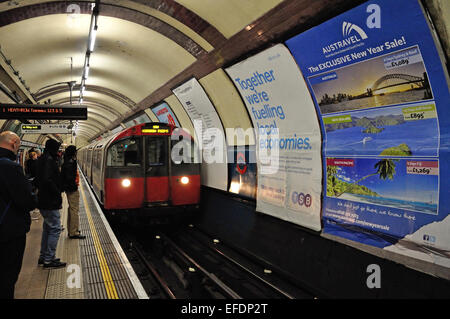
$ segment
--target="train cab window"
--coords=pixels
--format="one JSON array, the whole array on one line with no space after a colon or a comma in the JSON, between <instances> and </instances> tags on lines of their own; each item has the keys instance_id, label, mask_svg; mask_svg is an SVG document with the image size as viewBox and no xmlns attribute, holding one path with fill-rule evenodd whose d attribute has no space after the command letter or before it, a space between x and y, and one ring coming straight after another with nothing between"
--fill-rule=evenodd
<instances>
[{"instance_id":1,"label":"train cab window","mask_svg":"<svg viewBox=\"0 0 450 319\"><path fill-rule=\"evenodd\" d=\"M147 142L148 165L148 166L152 167L153 166L161 166L166 165L167 160L166 156L167 152L167 137L147 137Z\"/></svg>"},{"instance_id":2,"label":"train cab window","mask_svg":"<svg viewBox=\"0 0 450 319\"><path fill-rule=\"evenodd\" d=\"M108 151L107 158L107 166L141 166L140 145L140 140L133 138L129 138L120 141L110 147Z\"/></svg>"}]
</instances>

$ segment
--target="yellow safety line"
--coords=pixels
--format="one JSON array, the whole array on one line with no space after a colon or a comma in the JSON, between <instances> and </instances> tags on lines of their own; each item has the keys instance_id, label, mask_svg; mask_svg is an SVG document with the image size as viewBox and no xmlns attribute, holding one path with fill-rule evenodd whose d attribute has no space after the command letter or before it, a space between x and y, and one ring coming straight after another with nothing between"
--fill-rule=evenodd
<instances>
[{"instance_id":1,"label":"yellow safety line","mask_svg":"<svg viewBox=\"0 0 450 319\"><path fill-rule=\"evenodd\" d=\"M88 206L83 187L80 182L81 192L85 208L86 208L86 213L93 238L94 242L94 246L97 253L97 257L99 262L101 271L108 297L108 299L119 299L116 288L112 279L110 271L103 252L97 232L93 222L90 210Z\"/></svg>"}]
</instances>

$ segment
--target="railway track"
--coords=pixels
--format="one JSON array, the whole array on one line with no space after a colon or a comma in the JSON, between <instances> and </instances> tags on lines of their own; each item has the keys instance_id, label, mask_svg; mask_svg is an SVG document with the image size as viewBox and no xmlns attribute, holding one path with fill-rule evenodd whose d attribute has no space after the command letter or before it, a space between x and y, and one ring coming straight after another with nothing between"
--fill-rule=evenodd
<instances>
[{"instance_id":1,"label":"railway track","mask_svg":"<svg viewBox=\"0 0 450 319\"><path fill-rule=\"evenodd\" d=\"M173 231L149 229L126 229L121 225L120 229L112 224L118 238L149 296L154 299L256 299L313 299L314 295L280 280L268 273L267 269L257 270L241 257L239 258L222 248L211 240L206 239L191 227L184 228Z\"/></svg>"},{"instance_id":2,"label":"railway track","mask_svg":"<svg viewBox=\"0 0 450 319\"><path fill-rule=\"evenodd\" d=\"M305 287L300 284L293 284L291 280L285 278L279 274L268 264L264 265L224 245L220 241L209 236L191 225L186 229L176 232L170 236L188 252L193 257L210 269L214 269L216 275L246 298L294 299L317 299L317 294L310 289Z\"/></svg>"}]
</instances>

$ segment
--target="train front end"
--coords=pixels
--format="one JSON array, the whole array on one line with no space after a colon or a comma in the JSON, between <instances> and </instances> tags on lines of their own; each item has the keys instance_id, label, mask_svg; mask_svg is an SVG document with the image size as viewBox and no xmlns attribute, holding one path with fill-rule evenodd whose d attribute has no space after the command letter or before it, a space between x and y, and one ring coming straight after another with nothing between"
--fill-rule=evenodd
<instances>
[{"instance_id":1,"label":"train front end","mask_svg":"<svg viewBox=\"0 0 450 319\"><path fill-rule=\"evenodd\" d=\"M191 136L184 130L164 123L146 123L128 129L121 133L111 142L106 151L104 194L103 203L106 210L113 211L117 214L126 214L141 217L155 217L174 216L197 210L200 199L200 165L196 160L197 156L195 144Z\"/></svg>"}]
</instances>

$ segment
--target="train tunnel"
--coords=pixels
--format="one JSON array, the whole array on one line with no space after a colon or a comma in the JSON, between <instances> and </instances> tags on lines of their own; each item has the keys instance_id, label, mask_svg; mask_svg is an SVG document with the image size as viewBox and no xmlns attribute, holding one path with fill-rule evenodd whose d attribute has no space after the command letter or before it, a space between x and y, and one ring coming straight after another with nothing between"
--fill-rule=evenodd
<instances>
[{"instance_id":1,"label":"train tunnel","mask_svg":"<svg viewBox=\"0 0 450 319\"><path fill-rule=\"evenodd\" d=\"M196 226L242 253L263 263L293 282L309 287L321 296L336 298L446 298L450 297L450 233L449 186L450 104L448 61L450 50L450 2L443 0L242 0L103 0L99 1L7 0L0 3L0 131L13 131L22 138L18 161L23 165L29 148L43 149L47 138L57 139L63 146L74 144L79 149L106 140L114 134L142 123L166 123L189 130L200 148L201 182L200 208L196 217ZM41 107L48 111L85 108L87 119L26 116ZM64 127L65 133L33 132L26 128L50 125Z\"/></svg>"}]
</instances>

